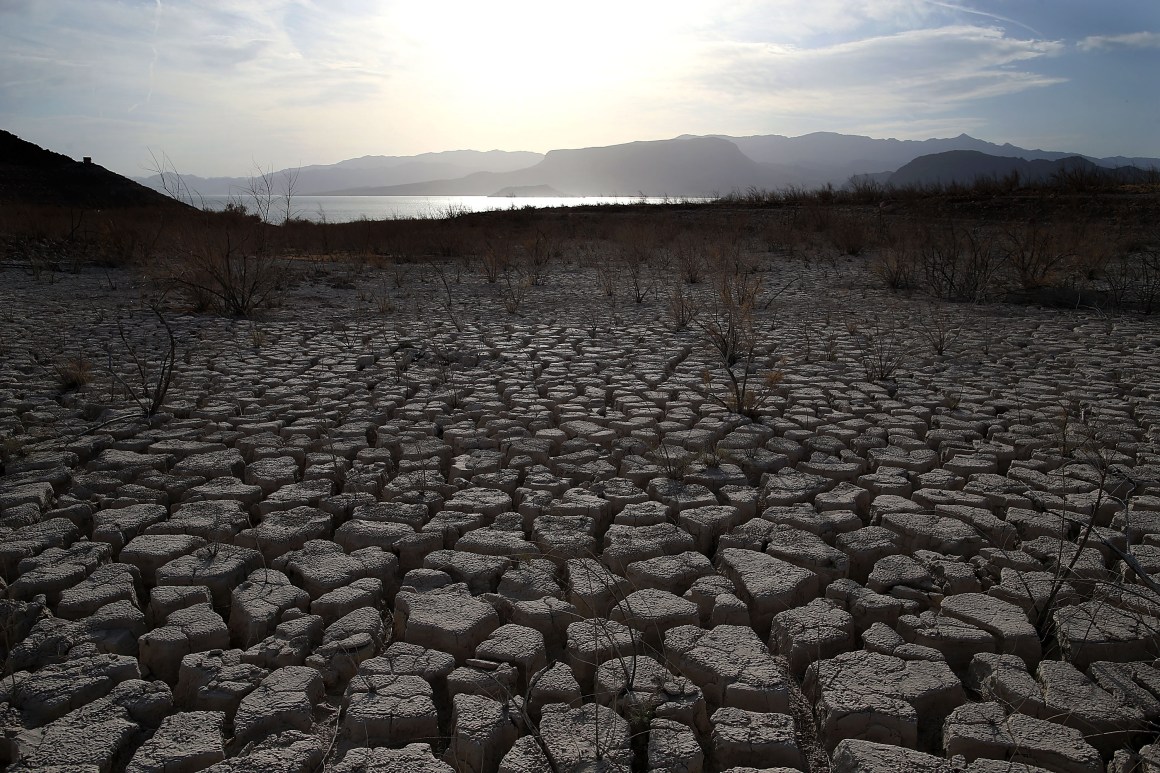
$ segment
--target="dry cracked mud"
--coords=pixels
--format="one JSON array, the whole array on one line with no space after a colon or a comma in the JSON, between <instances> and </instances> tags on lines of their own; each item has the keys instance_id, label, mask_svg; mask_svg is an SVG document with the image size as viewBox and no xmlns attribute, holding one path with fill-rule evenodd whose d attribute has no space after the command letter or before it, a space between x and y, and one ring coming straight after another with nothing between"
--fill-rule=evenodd
<instances>
[{"instance_id":1,"label":"dry cracked mud","mask_svg":"<svg viewBox=\"0 0 1160 773\"><path fill-rule=\"evenodd\" d=\"M582 771L1108 771L1156 770L1160 690L1160 325L1156 319L1000 305L950 305L888 294L854 261L763 264L751 361L753 397L744 414L729 411L728 375L711 333L723 323L714 280L686 287L658 272L640 304L621 286L609 297L595 269L561 261L508 313L504 287L457 263L429 268L313 265L280 307L251 322L146 307L151 290L120 270L29 277L13 267L0 271L0 427L6 459L0 483L1 764L15 771ZM164 323L174 332L172 380L155 416L143 418L169 351ZM675 287L700 301L700 317L678 330L669 311ZM64 388L63 363L88 372Z\"/></svg>"}]
</instances>

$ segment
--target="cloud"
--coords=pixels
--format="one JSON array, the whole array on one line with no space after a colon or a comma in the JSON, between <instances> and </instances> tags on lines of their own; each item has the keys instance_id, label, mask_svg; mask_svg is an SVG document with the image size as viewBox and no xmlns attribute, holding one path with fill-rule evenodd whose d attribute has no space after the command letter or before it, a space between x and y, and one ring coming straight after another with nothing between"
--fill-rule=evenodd
<instances>
[{"instance_id":1,"label":"cloud","mask_svg":"<svg viewBox=\"0 0 1160 773\"><path fill-rule=\"evenodd\" d=\"M1084 37L1077 46L1084 51L1092 51L1119 48L1160 48L1160 33L1147 31L1115 35L1099 35Z\"/></svg>"},{"instance_id":2,"label":"cloud","mask_svg":"<svg viewBox=\"0 0 1160 773\"><path fill-rule=\"evenodd\" d=\"M1059 42L1014 38L995 28L960 25L907 31L815 48L770 44L719 43L706 52L700 64L704 73L699 79L702 87L723 102L749 105L751 109L796 113L840 115L854 110L863 119L878 120L887 115L909 113L928 115L963 104L1063 82L1060 78L1037 73L1028 66L1032 61L1061 54L1065 47Z\"/></svg>"}]
</instances>

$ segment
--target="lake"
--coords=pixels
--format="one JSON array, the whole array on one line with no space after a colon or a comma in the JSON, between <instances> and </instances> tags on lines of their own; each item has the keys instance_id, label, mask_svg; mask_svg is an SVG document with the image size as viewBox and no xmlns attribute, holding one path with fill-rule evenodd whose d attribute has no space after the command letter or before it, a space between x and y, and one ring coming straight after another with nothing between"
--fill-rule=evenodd
<instances>
[{"instance_id":1,"label":"lake","mask_svg":"<svg viewBox=\"0 0 1160 773\"><path fill-rule=\"evenodd\" d=\"M529 208L541 208L643 203L654 204L710 201L702 198L645 197L637 196L543 197L433 196L294 196L292 203L293 217L320 222L348 222L364 219L374 220L391 219L436 219L471 212ZM230 200L239 200L253 212L253 204L243 197L219 195L201 197L205 207L212 209L223 209ZM272 208L271 219L277 222L284 216L284 205L275 198Z\"/></svg>"}]
</instances>

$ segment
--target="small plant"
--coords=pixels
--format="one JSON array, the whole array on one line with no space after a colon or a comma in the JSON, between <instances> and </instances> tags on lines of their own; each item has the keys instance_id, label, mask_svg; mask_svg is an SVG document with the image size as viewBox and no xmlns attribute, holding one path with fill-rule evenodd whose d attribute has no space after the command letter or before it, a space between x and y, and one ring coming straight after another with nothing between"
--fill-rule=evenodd
<instances>
[{"instance_id":1,"label":"small plant","mask_svg":"<svg viewBox=\"0 0 1160 773\"><path fill-rule=\"evenodd\" d=\"M860 358L866 380L871 382L891 380L906 358L908 344L903 338L901 326L892 318L886 321L876 318L870 322L859 327L859 331L854 337L859 350Z\"/></svg>"},{"instance_id":2,"label":"small plant","mask_svg":"<svg viewBox=\"0 0 1160 773\"><path fill-rule=\"evenodd\" d=\"M250 343L252 348L256 350L260 349L265 344L267 337L267 335L265 331L256 325L251 324L249 332Z\"/></svg>"},{"instance_id":3,"label":"small plant","mask_svg":"<svg viewBox=\"0 0 1160 773\"><path fill-rule=\"evenodd\" d=\"M667 310L671 329L678 331L686 329L696 318L700 310L700 305L692 294L679 287L674 287L670 292Z\"/></svg>"},{"instance_id":4,"label":"small plant","mask_svg":"<svg viewBox=\"0 0 1160 773\"><path fill-rule=\"evenodd\" d=\"M56 369L58 385L62 393L73 391L90 383L92 379L92 365L87 359L80 357L73 357L58 365Z\"/></svg>"},{"instance_id":5,"label":"small plant","mask_svg":"<svg viewBox=\"0 0 1160 773\"><path fill-rule=\"evenodd\" d=\"M502 295L502 302L505 310L510 314L517 314L533 283L530 277L520 276L514 281L510 274L505 276L505 285Z\"/></svg>"},{"instance_id":6,"label":"small plant","mask_svg":"<svg viewBox=\"0 0 1160 773\"><path fill-rule=\"evenodd\" d=\"M162 327L166 344L158 361L154 361L148 342L144 335L140 341L131 343L122 319L117 321L119 340L132 365L131 374L128 379L119 374L114 362L114 346L106 344L109 372L113 382L122 386L146 418L152 418L160 411L173 380L177 346L176 337L170 324L155 304L149 307Z\"/></svg>"}]
</instances>

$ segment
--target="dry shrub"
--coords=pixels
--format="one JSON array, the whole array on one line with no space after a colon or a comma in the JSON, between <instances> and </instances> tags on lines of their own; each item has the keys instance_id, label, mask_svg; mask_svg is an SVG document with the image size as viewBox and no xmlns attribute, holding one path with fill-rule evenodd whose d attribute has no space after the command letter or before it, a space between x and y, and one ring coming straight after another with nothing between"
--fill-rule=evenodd
<instances>
[{"instance_id":1,"label":"dry shrub","mask_svg":"<svg viewBox=\"0 0 1160 773\"><path fill-rule=\"evenodd\" d=\"M88 360L80 357L72 357L56 366L56 373L59 387L62 392L69 392L89 384L92 379L92 365Z\"/></svg>"}]
</instances>

